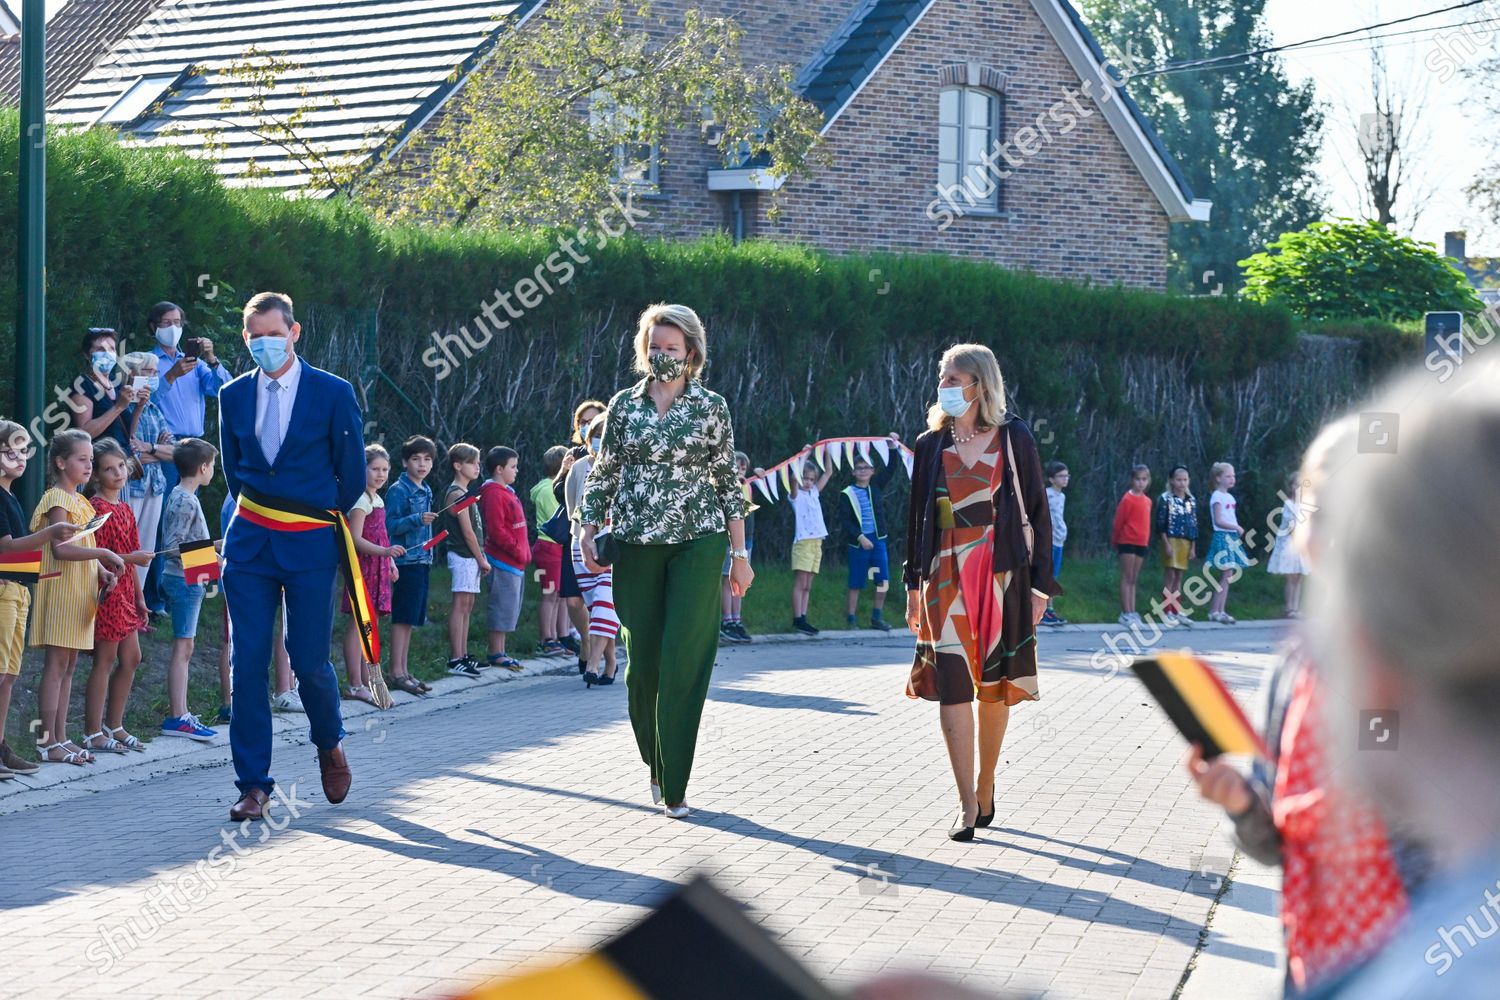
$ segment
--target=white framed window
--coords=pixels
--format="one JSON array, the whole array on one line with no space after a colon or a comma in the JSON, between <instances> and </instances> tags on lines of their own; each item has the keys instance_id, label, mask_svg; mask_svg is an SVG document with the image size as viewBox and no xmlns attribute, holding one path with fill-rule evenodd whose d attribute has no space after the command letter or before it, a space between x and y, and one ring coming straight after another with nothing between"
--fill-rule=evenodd
<instances>
[{"instance_id":1,"label":"white framed window","mask_svg":"<svg viewBox=\"0 0 1500 1000\"><path fill-rule=\"evenodd\" d=\"M644 141L626 141L617 143L614 148L613 179L619 184L652 192L657 191L659 186L659 150L656 143ZM632 132L633 109L616 103L607 93L600 91L590 101L590 120L616 134Z\"/></svg>"},{"instance_id":2,"label":"white framed window","mask_svg":"<svg viewBox=\"0 0 1500 1000\"><path fill-rule=\"evenodd\" d=\"M998 142L1001 134L1001 96L993 91L975 87L951 86L940 91L939 108L939 136L938 181L944 190L961 188L975 210L998 212L1000 208L1000 180L982 160Z\"/></svg>"},{"instance_id":3,"label":"white framed window","mask_svg":"<svg viewBox=\"0 0 1500 1000\"><path fill-rule=\"evenodd\" d=\"M136 79L126 91L100 113L92 124L98 125L127 125L137 120L165 96L180 77L180 72L171 74L144 76Z\"/></svg>"}]
</instances>

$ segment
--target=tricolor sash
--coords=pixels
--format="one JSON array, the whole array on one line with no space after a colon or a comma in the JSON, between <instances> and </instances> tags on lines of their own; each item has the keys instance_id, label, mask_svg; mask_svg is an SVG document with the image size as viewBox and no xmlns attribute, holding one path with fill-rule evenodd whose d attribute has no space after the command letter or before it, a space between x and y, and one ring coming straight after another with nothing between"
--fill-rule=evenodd
<instances>
[{"instance_id":1,"label":"tricolor sash","mask_svg":"<svg viewBox=\"0 0 1500 1000\"><path fill-rule=\"evenodd\" d=\"M379 638L375 623L376 617L360 567L352 533L343 514L336 510L325 510L288 499L271 497L245 485L238 499L237 516L271 530L297 532L332 527L337 533L340 564L353 619L358 629L366 662L379 663Z\"/></svg>"},{"instance_id":2,"label":"tricolor sash","mask_svg":"<svg viewBox=\"0 0 1500 1000\"><path fill-rule=\"evenodd\" d=\"M0 553L0 579L25 584L35 583L38 578L42 557L42 550Z\"/></svg>"}]
</instances>

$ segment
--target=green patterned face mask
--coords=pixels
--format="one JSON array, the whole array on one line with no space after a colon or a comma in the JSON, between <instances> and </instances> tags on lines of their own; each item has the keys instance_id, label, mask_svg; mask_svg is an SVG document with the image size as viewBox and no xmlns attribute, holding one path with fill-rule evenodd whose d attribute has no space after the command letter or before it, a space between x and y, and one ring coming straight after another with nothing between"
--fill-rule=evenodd
<instances>
[{"instance_id":1,"label":"green patterned face mask","mask_svg":"<svg viewBox=\"0 0 1500 1000\"><path fill-rule=\"evenodd\" d=\"M688 360L663 353L657 353L650 356L649 363L652 375L657 381L670 382L682 378L688 371Z\"/></svg>"}]
</instances>

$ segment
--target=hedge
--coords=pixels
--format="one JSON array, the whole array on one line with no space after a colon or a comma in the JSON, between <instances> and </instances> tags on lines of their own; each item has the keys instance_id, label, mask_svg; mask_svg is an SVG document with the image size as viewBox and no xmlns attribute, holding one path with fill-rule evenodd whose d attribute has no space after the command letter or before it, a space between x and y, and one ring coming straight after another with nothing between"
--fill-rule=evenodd
<instances>
[{"instance_id":1,"label":"hedge","mask_svg":"<svg viewBox=\"0 0 1500 1000\"><path fill-rule=\"evenodd\" d=\"M160 298L184 304L192 333L212 333L232 365L246 363L234 344L237 305L258 290L285 290L297 300L308 356L365 385L372 435L395 439L415 431L519 446L533 473L542 449L561 439L572 402L586 394L604 397L629 382L627 341L640 308L662 299L692 303L711 330L708 382L731 399L741 445L767 465L816 437L898 430L913 438L934 395L936 358L948 343L978 339L997 350L1019 412L1050 427L1046 451L1097 470L1074 485L1087 505L1113 504L1113 468L1132 461L1130 437L1116 439L1117 457L1077 454L1102 419L1128 436L1155 420L1126 404L1128 373L1147 363L1172 372L1208 419L1233 421L1231 386L1296 356L1298 335L1286 310L1222 297L1185 297L1059 281L938 255L831 255L804 246L711 238L680 242L620 239L594 251L573 278L498 337L454 378L440 380L422 357L433 338L468 324L497 289L508 289L556 250L561 234L383 226L350 204L288 200L272 193L225 189L204 163L169 154L124 149L107 130L48 134L48 376L64 385L80 370L77 336L88 325L113 325L143 344L145 310ZM1283 467L1312 430L1305 413L1261 436L1238 463ZM16 229L17 115L0 110L0 230ZM1358 352L1365 375L1385 369L1398 354L1387 339L1360 333ZM14 348L15 288L0 282L0 351ZM14 274L15 239L0 241L0 269ZM1228 452L1186 453L1181 458L1205 465ZM11 413L13 386L0 386L0 412ZM1090 526L1074 537L1098 544L1099 532ZM373 380L376 362L396 387ZM378 330L368 357L362 335Z\"/></svg>"}]
</instances>

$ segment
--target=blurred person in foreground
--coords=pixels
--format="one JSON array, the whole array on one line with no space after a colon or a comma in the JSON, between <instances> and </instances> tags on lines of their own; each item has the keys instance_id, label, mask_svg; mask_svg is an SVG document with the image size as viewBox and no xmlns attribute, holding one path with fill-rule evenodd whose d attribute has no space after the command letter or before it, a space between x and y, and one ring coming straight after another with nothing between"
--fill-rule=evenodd
<instances>
[{"instance_id":1,"label":"blurred person in foreground","mask_svg":"<svg viewBox=\"0 0 1500 1000\"><path fill-rule=\"evenodd\" d=\"M1351 785L1352 777L1338 766L1349 757L1326 733L1327 714L1345 711L1336 700L1330 704L1324 672L1316 666L1301 635L1294 634L1266 682L1263 734L1270 758L1255 758L1248 778L1222 757L1207 762L1195 745L1186 766L1202 797L1223 807L1234 823L1236 846L1261 863L1283 869L1282 918L1286 951L1287 993L1293 995L1369 957L1391 937L1407 909L1410 893L1425 875L1427 854L1403 834L1389 830L1379 811ZM1326 426L1307 449L1299 475L1305 512L1289 530L1299 555L1315 565L1326 526L1323 513L1313 514L1330 479L1343 473L1359 453L1359 419L1351 414Z\"/></svg>"},{"instance_id":2,"label":"blurred person in foreground","mask_svg":"<svg viewBox=\"0 0 1500 1000\"><path fill-rule=\"evenodd\" d=\"M1490 997L1500 994L1500 781L1494 762L1500 755L1500 656L1493 617L1500 606L1500 524L1492 508L1500 494L1500 367L1471 359L1457 376L1441 384L1425 371L1398 382L1361 410L1361 454L1331 477L1321 499L1320 534L1308 622L1312 655L1325 672L1329 689L1329 745L1386 814L1409 825L1433 850L1433 876L1416 894L1396 936L1368 963L1311 995L1365 1000ZM1433 504L1442 495L1441 517Z\"/></svg>"}]
</instances>

